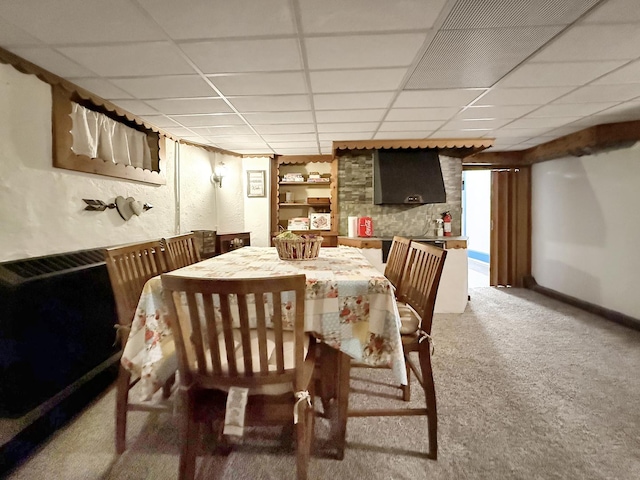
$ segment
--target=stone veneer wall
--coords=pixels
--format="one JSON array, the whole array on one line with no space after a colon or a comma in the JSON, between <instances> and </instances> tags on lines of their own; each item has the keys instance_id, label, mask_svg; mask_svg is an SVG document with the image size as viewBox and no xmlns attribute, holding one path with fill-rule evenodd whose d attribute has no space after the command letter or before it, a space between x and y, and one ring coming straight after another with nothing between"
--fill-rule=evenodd
<instances>
[{"instance_id":1,"label":"stone veneer wall","mask_svg":"<svg viewBox=\"0 0 640 480\"><path fill-rule=\"evenodd\" d=\"M342 155L338 160L339 234L347 235L348 228L347 224L349 216L372 216L375 237L390 237L394 235L413 236L436 236L436 221L444 211L450 211L452 216L452 235L457 236L461 234L461 206L462 160L458 158L439 156L446 192L447 203L419 205L373 205L373 154L361 154L357 155Z\"/></svg>"}]
</instances>

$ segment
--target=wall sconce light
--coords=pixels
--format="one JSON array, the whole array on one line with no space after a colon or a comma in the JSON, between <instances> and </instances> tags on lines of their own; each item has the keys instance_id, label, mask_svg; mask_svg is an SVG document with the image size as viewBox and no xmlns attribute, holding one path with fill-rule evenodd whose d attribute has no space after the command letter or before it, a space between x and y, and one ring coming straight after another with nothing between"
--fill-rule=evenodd
<instances>
[{"instance_id":1,"label":"wall sconce light","mask_svg":"<svg viewBox=\"0 0 640 480\"><path fill-rule=\"evenodd\" d=\"M217 184L219 188L221 188L222 182L223 177L226 175L226 168L225 164L222 162L219 164L217 164L210 178L211 183L216 184Z\"/></svg>"}]
</instances>

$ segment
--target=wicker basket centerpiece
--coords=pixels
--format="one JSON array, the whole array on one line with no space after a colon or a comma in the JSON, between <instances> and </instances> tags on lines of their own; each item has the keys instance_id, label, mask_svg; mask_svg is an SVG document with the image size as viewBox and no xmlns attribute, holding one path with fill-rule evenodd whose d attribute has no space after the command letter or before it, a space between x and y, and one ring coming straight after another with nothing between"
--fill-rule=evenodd
<instances>
[{"instance_id":1,"label":"wicker basket centerpiece","mask_svg":"<svg viewBox=\"0 0 640 480\"><path fill-rule=\"evenodd\" d=\"M277 250L280 259L285 260L309 260L317 258L324 237L310 234L306 235L297 235L288 231L284 231L272 239L273 243Z\"/></svg>"}]
</instances>

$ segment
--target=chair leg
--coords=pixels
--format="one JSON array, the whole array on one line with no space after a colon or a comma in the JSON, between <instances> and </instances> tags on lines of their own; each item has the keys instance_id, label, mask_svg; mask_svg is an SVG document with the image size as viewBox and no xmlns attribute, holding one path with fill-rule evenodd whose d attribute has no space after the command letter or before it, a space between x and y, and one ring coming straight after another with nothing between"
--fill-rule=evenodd
<instances>
[{"instance_id":1,"label":"chair leg","mask_svg":"<svg viewBox=\"0 0 640 480\"><path fill-rule=\"evenodd\" d=\"M181 424L181 449L179 465L179 480L193 480L195 476L196 458L200 429L199 424L194 417L193 408L193 400L190 395L185 394L184 403L184 409L182 413Z\"/></svg>"},{"instance_id":2,"label":"chair leg","mask_svg":"<svg viewBox=\"0 0 640 480\"><path fill-rule=\"evenodd\" d=\"M175 374L171 375L163 385L162 390L162 395L164 399L169 398L173 386L175 382L176 375Z\"/></svg>"},{"instance_id":3,"label":"chair leg","mask_svg":"<svg viewBox=\"0 0 640 480\"><path fill-rule=\"evenodd\" d=\"M437 459L437 412L435 386L434 384L431 360L431 355L429 342L425 341L420 344L419 353L419 357L427 410L428 428L429 450L428 457L435 460Z\"/></svg>"},{"instance_id":4,"label":"chair leg","mask_svg":"<svg viewBox=\"0 0 640 480\"><path fill-rule=\"evenodd\" d=\"M314 422L314 408L304 404L304 412L299 418L296 426L297 446L296 444L297 466L297 480L307 480L310 455L313 438Z\"/></svg>"},{"instance_id":5,"label":"chair leg","mask_svg":"<svg viewBox=\"0 0 640 480\"><path fill-rule=\"evenodd\" d=\"M401 387L403 399L404 401L409 402L410 400L411 388L410 390L411 380L411 369L408 362L407 363L406 358L405 358L405 362L407 381L407 385L402 385ZM408 356L405 353L405 357Z\"/></svg>"},{"instance_id":6,"label":"chair leg","mask_svg":"<svg viewBox=\"0 0 640 480\"><path fill-rule=\"evenodd\" d=\"M128 397L130 386L131 373L120 364L116 387L116 401L115 410L116 428L115 435L116 451L118 455L122 454L126 448L127 410L128 412Z\"/></svg>"}]
</instances>

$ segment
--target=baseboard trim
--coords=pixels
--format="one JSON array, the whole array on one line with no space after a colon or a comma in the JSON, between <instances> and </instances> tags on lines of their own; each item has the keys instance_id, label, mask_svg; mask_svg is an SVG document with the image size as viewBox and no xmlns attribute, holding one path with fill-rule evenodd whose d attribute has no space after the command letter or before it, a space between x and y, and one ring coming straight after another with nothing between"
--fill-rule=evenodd
<instances>
[{"instance_id":1,"label":"baseboard trim","mask_svg":"<svg viewBox=\"0 0 640 480\"><path fill-rule=\"evenodd\" d=\"M570 305L600 316L606 319L630 328L640 331L640 319L635 318L625 314L597 305L585 301L542 286L537 283L534 277L530 276L524 278L524 286L527 288Z\"/></svg>"}]
</instances>

